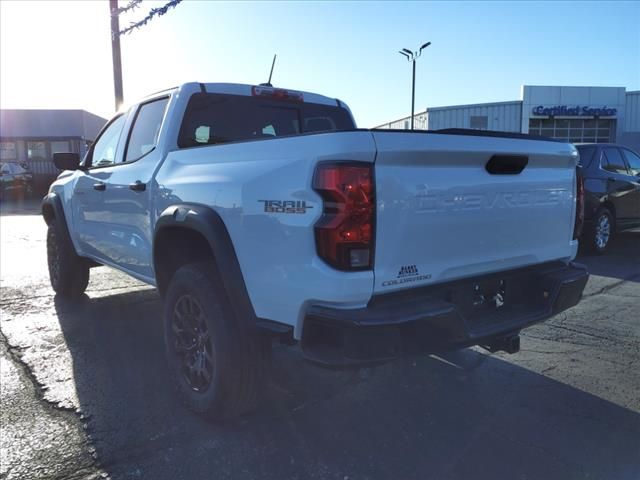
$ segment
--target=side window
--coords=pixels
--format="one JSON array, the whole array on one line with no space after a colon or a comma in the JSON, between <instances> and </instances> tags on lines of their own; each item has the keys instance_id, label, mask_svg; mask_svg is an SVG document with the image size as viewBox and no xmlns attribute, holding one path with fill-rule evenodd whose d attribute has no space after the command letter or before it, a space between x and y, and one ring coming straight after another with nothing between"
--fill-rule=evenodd
<instances>
[{"instance_id":1,"label":"side window","mask_svg":"<svg viewBox=\"0 0 640 480\"><path fill-rule=\"evenodd\" d=\"M640 156L639 156L630 150L622 149L624 155L628 165L631 170L633 175L640 175Z\"/></svg>"},{"instance_id":2,"label":"side window","mask_svg":"<svg viewBox=\"0 0 640 480\"><path fill-rule=\"evenodd\" d=\"M626 167L619 150L613 147L609 147L604 149L603 160L603 168L609 171L622 174L628 174ZM604 161L606 158L606 162Z\"/></svg>"},{"instance_id":3,"label":"side window","mask_svg":"<svg viewBox=\"0 0 640 480\"><path fill-rule=\"evenodd\" d=\"M0 172L7 175L12 173L11 171L10 164L2 164L2 165L0 168Z\"/></svg>"},{"instance_id":4,"label":"side window","mask_svg":"<svg viewBox=\"0 0 640 480\"><path fill-rule=\"evenodd\" d=\"M120 136L126 119L126 115L121 115L112 122L102 134L94 145L91 157L91 167L102 167L112 165L114 164L116 152Z\"/></svg>"},{"instance_id":5,"label":"side window","mask_svg":"<svg viewBox=\"0 0 640 480\"><path fill-rule=\"evenodd\" d=\"M579 146L578 148L579 156L579 160L578 165L584 168L588 168L591 163L593 157L597 147L591 146Z\"/></svg>"},{"instance_id":6,"label":"side window","mask_svg":"<svg viewBox=\"0 0 640 480\"><path fill-rule=\"evenodd\" d=\"M130 162L138 160L153 150L156 146L159 132L169 98L167 97L144 104L140 106L136 115L130 135L126 151L125 162Z\"/></svg>"}]
</instances>

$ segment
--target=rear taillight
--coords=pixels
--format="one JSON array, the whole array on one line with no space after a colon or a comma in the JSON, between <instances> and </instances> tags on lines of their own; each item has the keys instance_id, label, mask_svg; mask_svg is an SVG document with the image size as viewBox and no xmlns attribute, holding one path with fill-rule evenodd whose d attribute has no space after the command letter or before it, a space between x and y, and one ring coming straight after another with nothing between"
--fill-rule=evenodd
<instances>
[{"instance_id":1,"label":"rear taillight","mask_svg":"<svg viewBox=\"0 0 640 480\"><path fill-rule=\"evenodd\" d=\"M584 180L582 176L576 170L576 212L574 228L573 239L578 239L581 235L584 223L584 216L585 204L584 198L585 194L584 185Z\"/></svg>"},{"instance_id":2,"label":"rear taillight","mask_svg":"<svg viewBox=\"0 0 640 480\"><path fill-rule=\"evenodd\" d=\"M323 199L323 214L315 226L316 245L318 254L325 262L339 270L363 270L372 269L374 250L375 189L372 164L353 162L340 162L336 163L322 163L317 166L313 182L313 187Z\"/></svg>"}]
</instances>

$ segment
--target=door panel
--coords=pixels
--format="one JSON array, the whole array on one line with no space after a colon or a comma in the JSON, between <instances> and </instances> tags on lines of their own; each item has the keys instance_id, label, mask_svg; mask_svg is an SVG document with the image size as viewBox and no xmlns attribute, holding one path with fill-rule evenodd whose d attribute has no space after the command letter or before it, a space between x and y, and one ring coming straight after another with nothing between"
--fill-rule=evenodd
<instances>
[{"instance_id":1,"label":"door panel","mask_svg":"<svg viewBox=\"0 0 640 480\"><path fill-rule=\"evenodd\" d=\"M102 249L109 261L150 280L153 276L151 241L152 241L150 202L150 189L155 167L160 159L160 154L156 149L159 133L169 97L164 97L141 104L132 115L131 126L126 134L127 141L121 153L124 161L106 169L110 173L107 181L104 199L109 215L104 227L105 245Z\"/></svg>"},{"instance_id":2,"label":"door panel","mask_svg":"<svg viewBox=\"0 0 640 480\"><path fill-rule=\"evenodd\" d=\"M79 179L76 186L77 204L77 214L82 225L80 233L82 248L100 260L123 268L147 281L152 281L153 277L151 244L152 236L150 221L149 192L155 167L160 159L160 154L156 149L160 129L169 97L165 96L142 104L130 110L128 114L121 117L120 124L111 131L109 126L97 141L91 152L90 164L95 166Z\"/></svg>"},{"instance_id":3,"label":"door panel","mask_svg":"<svg viewBox=\"0 0 640 480\"><path fill-rule=\"evenodd\" d=\"M629 194L629 204L628 219L632 226L639 225L640 223L640 156L628 149L622 148L621 150L626 161L629 172L628 181L633 188L633 192Z\"/></svg>"},{"instance_id":4,"label":"door panel","mask_svg":"<svg viewBox=\"0 0 640 480\"><path fill-rule=\"evenodd\" d=\"M103 169L94 169L82 174L78 178L75 186L72 200L73 210L73 217L79 245L83 253L88 254L102 260L109 258L107 251L109 247L105 241L104 226L109 220L109 213L105 199L106 190L99 190L98 185L105 185L111 173Z\"/></svg>"},{"instance_id":5,"label":"door panel","mask_svg":"<svg viewBox=\"0 0 640 480\"><path fill-rule=\"evenodd\" d=\"M87 157L87 171L80 174L74 188L72 199L73 218L79 246L82 252L101 260L109 259L110 247L106 233L106 226L110 221L110 214L105 198L107 187L114 166L122 156L119 148L121 135L128 115L122 115L113 119L103 130L93 146Z\"/></svg>"},{"instance_id":6,"label":"door panel","mask_svg":"<svg viewBox=\"0 0 640 480\"><path fill-rule=\"evenodd\" d=\"M605 172L605 177L607 193L608 197L615 207L617 224L621 226L629 222L633 216L637 199L637 187L627 168L619 149L615 147L603 147L602 167Z\"/></svg>"},{"instance_id":7,"label":"door panel","mask_svg":"<svg viewBox=\"0 0 640 480\"><path fill-rule=\"evenodd\" d=\"M109 212L109 219L104 232L109 246L108 257L110 261L140 275L153 278L152 263L150 215L149 204L149 184L153 170L154 158L149 158L132 164L125 164L113 167L105 193L105 204ZM138 181L138 185L144 185L144 190L139 187L136 191L130 187Z\"/></svg>"}]
</instances>

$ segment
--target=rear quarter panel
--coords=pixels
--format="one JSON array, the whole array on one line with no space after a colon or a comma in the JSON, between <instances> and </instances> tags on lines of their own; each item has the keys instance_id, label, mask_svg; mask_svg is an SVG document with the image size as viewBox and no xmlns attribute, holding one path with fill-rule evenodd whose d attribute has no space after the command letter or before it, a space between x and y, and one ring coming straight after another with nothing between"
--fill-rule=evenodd
<instances>
[{"instance_id":1,"label":"rear quarter panel","mask_svg":"<svg viewBox=\"0 0 640 480\"><path fill-rule=\"evenodd\" d=\"M296 327L295 334L299 338L306 306L311 303L353 308L363 307L371 297L373 285L373 272L338 272L317 258L313 227L323 211L321 199L311 187L315 164L325 160L351 160L374 162L375 146L370 133L356 131L243 142L185 149L169 152L156 177L154 214L156 218L166 208L174 203L189 202L210 206L221 216L232 239L252 304L258 317L282 322ZM305 213L278 213L265 211L265 200L306 202Z\"/></svg>"}]
</instances>

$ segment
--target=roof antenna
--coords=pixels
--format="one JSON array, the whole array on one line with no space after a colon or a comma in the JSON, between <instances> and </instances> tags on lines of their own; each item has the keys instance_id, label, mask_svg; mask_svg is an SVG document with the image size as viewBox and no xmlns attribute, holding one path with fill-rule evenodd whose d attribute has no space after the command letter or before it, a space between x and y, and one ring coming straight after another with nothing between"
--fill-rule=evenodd
<instances>
[{"instance_id":1,"label":"roof antenna","mask_svg":"<svg viewBox=\"0 0 640 480\"><path fill-rule=\"evenodd\" d=\"M270 73L269 78L267 83L259 84L262 86L272 87L271 81L275 63L277 55L275 53L274 55Z\"/></svg>"}]
</instances>

